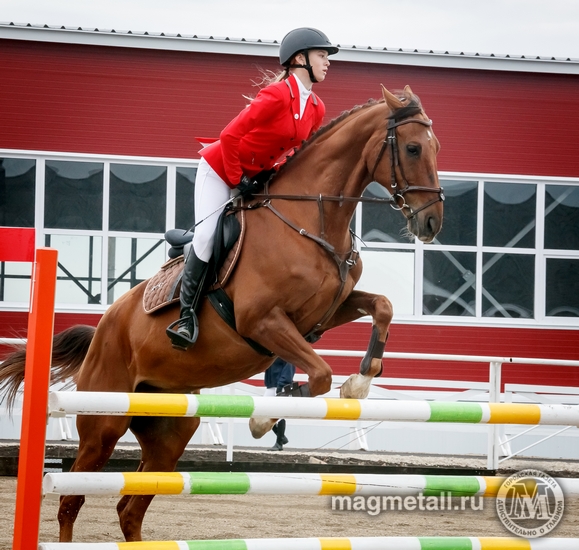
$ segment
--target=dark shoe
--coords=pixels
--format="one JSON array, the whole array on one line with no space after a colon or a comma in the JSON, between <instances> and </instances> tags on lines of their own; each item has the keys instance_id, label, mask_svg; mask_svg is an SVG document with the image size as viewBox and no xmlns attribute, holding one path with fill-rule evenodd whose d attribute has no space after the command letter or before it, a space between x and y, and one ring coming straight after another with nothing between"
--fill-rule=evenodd
<instances>
[{"instance_id":1,"label":"dark shoe","mask_svg":"<svg viewBox=\"0 0 579 550\"><path fill-rule=\"evenodd\" d=\"M283 449L283 445L280 443L276 441L276 442L273 447L268 450L272 451L282 451Z\"/></svg>"},{"instance_id":2,"label":"dark shoe","mask_svg":"<svg viewBox=\"0 0 579 550\"><path fill-rule=\"evenodd\" d=\"M185 262L181 284L180 298L181 308L180 318L169 326L166 330L166 332L171 341L174 348L182 350L186 350L197 341L199 330L198 322L196 312L203 290L208 264L197 257L192 247Z\"/></svg>"},{"instance_id":3,"label":"dark shoe","mask_svg":"<svg viewBox=\"0 0 579 550\"><path fill-rule=\"evenodd\" d=\"M286 445L289 441L285 435L286 423L285 419L281 419L273 426L272 430L277 437L277 442L281 445Z\"/></svg>"}]
</instances>

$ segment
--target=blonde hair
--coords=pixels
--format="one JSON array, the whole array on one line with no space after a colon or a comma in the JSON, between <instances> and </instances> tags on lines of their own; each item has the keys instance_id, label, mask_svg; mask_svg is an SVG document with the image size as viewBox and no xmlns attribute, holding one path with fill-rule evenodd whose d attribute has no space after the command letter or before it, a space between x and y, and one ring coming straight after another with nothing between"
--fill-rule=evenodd
<instances>
[{"instance_id":1,"label":"blonde hair","mask_svg":"<svg viewBox=\"0 0 579 550\"><path fill-rule=\"evenodd\" d=\"M258 67L260 73L260 77L256 80L252 80L252 84L260 89L264 88L271 84L275 83L280 82L288 78L291 74L289 68L285 68L276 72L277 71L268 70ZM254 96L244 95L242 96L250 102L254 99Z\"/></svg>"},{"instance_id":2,"label":"blonde hair","mask_svg":"<svg viewBox=\"0 0 579 550\"><path fill-rule=\"evenodd\" d=\"M261 75L260 80L253 81L254 85L260 88L266 87L268 85L282 81L288 78L291 74L289 68L285 68L276 72L270 70L266 70L259 68Z\"/></svg>"}]
</instances>

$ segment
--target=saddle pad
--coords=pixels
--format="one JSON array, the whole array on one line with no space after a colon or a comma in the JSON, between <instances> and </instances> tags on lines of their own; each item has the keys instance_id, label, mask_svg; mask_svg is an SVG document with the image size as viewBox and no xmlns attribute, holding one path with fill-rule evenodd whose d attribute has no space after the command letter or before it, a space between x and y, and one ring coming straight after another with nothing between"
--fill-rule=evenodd
<instances>
[{"instance_id":1,"label":"saddle pad","mask_svg":"<svg viewBox=\"0 0 579 550\"><path fill-rule=\"evenodd\" d=\"M166 262L161 268L159 272L150 279L147 283L143 297L143 306L145 313L150 314L179 300L180 286L183 269L183 255ZM239 256L245 233L245 211L235 213L241 225L241 232L238 239L227 255L219 272L216 283L211 288L218 288L224 286L233 271Z\"/></svg>"},{"instance_id":2,"label":"saddle pad","mask_svg":"<svg viewBox=\"0 0 579 550\"><path fill-rule=\"evenodd\" d=\"M179 300L179 294L183 268L183 255L170 260L163 265L158 273L151 278L148 282L143 295L143 308L146 313L151 313Z\"/></svg>"}]
</instances>

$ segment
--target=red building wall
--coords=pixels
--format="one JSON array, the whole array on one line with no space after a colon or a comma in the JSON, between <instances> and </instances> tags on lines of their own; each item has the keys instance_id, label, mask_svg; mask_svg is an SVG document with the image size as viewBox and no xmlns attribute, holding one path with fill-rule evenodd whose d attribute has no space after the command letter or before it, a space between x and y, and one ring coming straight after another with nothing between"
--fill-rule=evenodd
<instances>
[{"instance_id":1,"label":"red building wall","mask_svg":"<svg viewBox=\"0 0 579 550\"><path fill-rule=\"evenodd\" d=\"M242 96L257 93L251 82L260 76L258 68L277 70L277 63L271 58L5 40L0 40L0 148L196 159L199 146L194 136L214 137L247 102ZM385 65L332 61L328 80L315 88L327 105L327 121L355 105L380 96L380 83L393 90L409 85L420 96L442 146L438 169L448 171L568 177L578 177L577 148L579 141L579 76ZM572 330L516 329L394 324L387 350L391 351L579 359L579 332ZM388 361L384 376L473 380L488 380L488 365L457 363L440 364L411 361ZM504 365L503 381L510 382L579 386L579 369ZM317 347L329 349L365 349L371 330L367 323L353 323L326 334ZM27 314L6 312L0 314L0 336L25 334ZM97 324L100 315L56 314L56 332L76 323ZM328 359L338 374L356 371L358 360L332 358Z\"/></svg>"},{"instance_id":2,"label":"red building wall","mask_svg":"<svg viewBox=\"0 0 579 550\"><path fill-rule=\"evenodd\" d=\"M243 96L255 94L257 90L251 83L259 76L258 67L277 70L277 62L271 58L19 41L0 39L0 148L184 158L196 158L199 146L193 136L216 137L225 125L247 103ZM421 98L442 144L438 169L450 171L577 177L576 147L579 142L579 112L577 108L579 75L567 75L383 65L333 61L327 81L315 87L327 106L327 121L355 105L380 96L380 83L391 89L399 89L408 83Z\"/></svg>"},{"instance_id":3,"label":"red building wall","mask_svg":"<svg viewBox=\"0 0 579 550\"><path fill-rule=\"evenodd\" d=\"M531 328L456 327L402 324L392 324L386 351L408 353L471 355L499 357L518 357L579 360L579 332L571 330L535 329ZM383 377L396 378L477 381L484 382L489 380L489 363L443 362L415 360L388 359L384 361ZM556 367L549 365L504 364L502 368L502 383L539 384L579 387L579 367ZM316 349L347 350L366 350L371 332L371 325L367 323L351 323L326 333L316 345ZM25 337L28 313L18 312L3 312L0 316L0 336ZM55 334L74 324L96 325L102 315L58 313L55 319ZM326 357L335 374L348 375L359 370L360 358ZM10 349L0 346L0 360Z\"/></svg>"}]
</instances>

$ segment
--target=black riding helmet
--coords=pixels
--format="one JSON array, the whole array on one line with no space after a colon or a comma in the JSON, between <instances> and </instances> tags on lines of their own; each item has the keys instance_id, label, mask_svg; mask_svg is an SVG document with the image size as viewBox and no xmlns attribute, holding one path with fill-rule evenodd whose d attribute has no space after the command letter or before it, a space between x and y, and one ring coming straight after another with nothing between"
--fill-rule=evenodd
<instances>
[{"instance_id":1,"label":"black riding helmet","mask_svg":"<svg viewBox=\"0 0 579 550\"><path fill-rule=\"evenodd\" d=\"M292 30L286 35L281 42L279 56L281 65L287 68L294 67L306 68L312 82L317 82L313 74L312 68L309 62L308 50L315 49L326 50L330 56L339 52L339 48L331 44L327 36L322 32L313 28L305 27ZM306 59L306 65L290 65L291 59L300 52L304 52Z\"/></svg>"}]
</instances>

